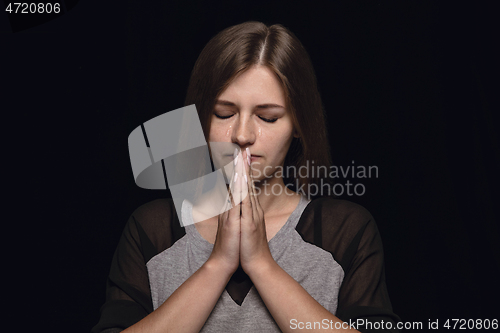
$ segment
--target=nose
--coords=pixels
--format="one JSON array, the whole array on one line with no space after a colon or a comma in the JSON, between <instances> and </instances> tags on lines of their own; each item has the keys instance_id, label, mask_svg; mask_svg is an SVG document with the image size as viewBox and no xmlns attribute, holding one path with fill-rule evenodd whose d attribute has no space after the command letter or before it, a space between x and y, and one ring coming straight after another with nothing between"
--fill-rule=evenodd
<instances>
[{"instance_id":1,"label":"nose","mask_svg":"<svg viewBox=\"0 0 500 333\"><path fill-rule=\"evenodd\" d=\"M241 148L246 146L251 145L255 142L256 137L255 126L249 116L240 113L233 128L232 137L232 142L238 144Z\"/></svg>"}]
</instances>

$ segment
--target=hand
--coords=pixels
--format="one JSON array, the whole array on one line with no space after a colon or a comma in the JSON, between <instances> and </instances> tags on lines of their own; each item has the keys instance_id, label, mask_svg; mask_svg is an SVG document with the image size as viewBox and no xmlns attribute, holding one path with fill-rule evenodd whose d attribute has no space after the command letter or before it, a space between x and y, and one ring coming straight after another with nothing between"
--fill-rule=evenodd
<instances>
[{"instance_id":1,"label":"hand","mask_svg":"<svg viewBox=\"0 0 500 333\"><path fill-rule=\"evenodd\" d=\"M245 174L246 186L242 187L248 189L248 195L245 196L241 204L241 229L240 252L240 260L242 268L248 275L257 268L268 262L274 262L268 245L264 215L264 212L256 195L254 185L254 181L250 166L250 158L249 149L247 148L243 157L245 168Z\"/></svg>"},{"instance_id":2,"label":"hand","mask_svg":"<svg viewBox=\"0 0 500 333\"><path fill-rule=\"evenodd\" d=\"M239 266L240 256L240 210L241 206L240 204L244 183L244 165L241 151L235 160L237 162L234 169L233 177L231 178L229 195L226 201L227 205L224 212L218 216L218 225L215 243L210 257L208 261L214 261L222 265L223 269L229 274L233 274Z\"/></svg>"}]
</instances>

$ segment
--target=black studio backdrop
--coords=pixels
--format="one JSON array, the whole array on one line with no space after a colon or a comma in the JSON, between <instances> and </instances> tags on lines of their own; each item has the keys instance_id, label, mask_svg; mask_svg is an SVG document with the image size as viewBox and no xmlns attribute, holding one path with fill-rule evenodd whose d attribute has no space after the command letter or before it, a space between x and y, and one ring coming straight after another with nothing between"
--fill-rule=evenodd
<instances>
[{"instance_id":1,"label":"black studio backdrop","mask_svg":"<svg viewBox=\"0 0 500 333\"><path fill-rule=\"evenodd\" d=\"M498 279L500 246L497 214L500 156L498 136L498 90L493 5L471 3L407 2L334 1L313 4L283 2L234 4L229 2L186 1L181 4L161 1L131 1L118 4L81 1L69 12L47 23L12 34L7 20L2 23L2 38L7 42L2 57L7 86L4 92L5 131L8 142L7 184L15 183L6 211L14 211L12 225L21 227L17 233L24 260L10 256L26 273L13 275L13 284L22 286L29 296L15 292L14 299L37 309L27 312L39 326L61 331L87 332L99 320L99 308L105 300L105 284L110 262L124 224L133 210L145 202L168 195L168 191L151 191L138 188L134 182L128 154L127 137L134 128L153 117L183 106L190 73L198 54L211 37L228 26L254 19L268 24L281 23L298 36L312 58L325 108L333 160L336 166L378 166L378 176L368 179L348 178L353 184L362 182L366 189L362 196L342 194L341 198L359 203L373 214L380 230L385 250L386 281L394 310L405 322L418 321L426 326L429 320L498 318Z\"/></svg>"}]
</instances>

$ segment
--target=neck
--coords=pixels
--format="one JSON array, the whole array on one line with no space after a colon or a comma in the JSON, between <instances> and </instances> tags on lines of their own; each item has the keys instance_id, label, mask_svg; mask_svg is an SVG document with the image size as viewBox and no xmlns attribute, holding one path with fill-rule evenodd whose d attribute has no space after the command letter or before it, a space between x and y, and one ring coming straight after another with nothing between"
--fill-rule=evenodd
<instances>
[{"instance_id":1,"label":"neck","mask_svg":"<svg viewBox=\"0 0 500 333\"><path fill-rule=\"evenodd\" d=\"M256 181L255 184L257 196L260 204L265 213L269 213L273 214L273 212L280 211L289 203L289 199L295 196L300 195L286 187L281 177L270 177L272 178L267 178L260 181Z\"/></svg>"},{"instance_id":2,"label":"neck","mask_svg":"<svg viewBox=\"0 0 500 333\"><path fill-rule=\"evenodd\" d=\"M270 177L254 183L257 196L260 204L263 210L266 215L275 215L275 212L281 212L288 205L290 198L300 195L286 187L281 177ZM192 214L197 216L195 222L203 221L218 214L214 211L212 211L214 200L219 203L223 203L227 198L227 188L217 186L214 190L206 193L193 204L193 211L197 211L197 214ZM219 177L218 181L224 182L223 177Z\"/></svg>"}]
</instances>

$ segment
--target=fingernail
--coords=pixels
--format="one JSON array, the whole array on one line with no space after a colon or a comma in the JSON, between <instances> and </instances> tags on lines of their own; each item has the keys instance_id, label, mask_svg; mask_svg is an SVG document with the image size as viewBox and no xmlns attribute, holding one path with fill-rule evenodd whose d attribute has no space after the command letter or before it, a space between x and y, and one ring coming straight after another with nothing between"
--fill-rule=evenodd
<instances>
[{"instance_id":1,"label":"fingernail","mask_svg":"<svg viewBox=\"0 0 500 333\"><path fill-rule=\"evenodd\" d=\"M235 166L237 165L238 155L238 151L236 147L233 155L234 159L234 164Z\"/></svg>"},{"instance_id":2,"label":"fingernail","mask_svg":"<svg viewBox=\"0 0 500 333\"><path fill-rule=\"evenodd\" d=\"M234 182L238 181L237 180L238 175L239 174L235 173Z\"/></svg>"},{"instance_id":3,"label":"fingernail","mask_svg":"<svg viewBox=\"0 0 500 333\"><path fill-rule=\"evenodd\" d=\"M248 182L246 174L244 176L245 182Z\"/></svg>"},{"instance_id":4,"label":"fingernail","mask_svg":"<svg viewBox=\"0 0 500 333\"><path fill-rule=\"evenodd\" d=\"M247 157L248 166L249 165L251 165L251 156L248 146L246 149Z\"/></svg>"}]
</instances>

